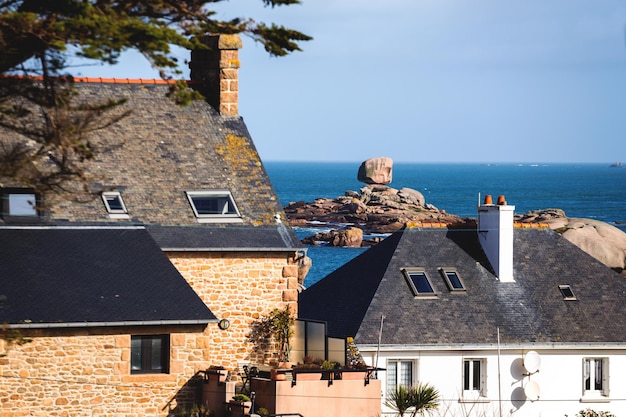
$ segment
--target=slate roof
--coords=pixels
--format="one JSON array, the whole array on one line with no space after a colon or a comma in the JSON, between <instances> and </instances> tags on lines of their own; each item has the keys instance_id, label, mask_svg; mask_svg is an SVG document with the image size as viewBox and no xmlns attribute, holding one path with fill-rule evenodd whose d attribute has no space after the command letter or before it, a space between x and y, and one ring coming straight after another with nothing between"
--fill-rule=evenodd
<instances>
[{"instance_id":1,"label":"slate roof","mask_svg":"<svg viewBox=\"0 0 626 417\"><path fill-rule=\"evenodd\" d=\"M239 227L235 228L213 227L196 227L147 226L149 232L161 248L166 251L280 251L292 251L297 247L301 247L302 245L291 229L281 223L273 227Z\"/></svg>"},{"instance_id":2,"label":"slate roof","mask_svg":"<svg viewBox=\"0 0 626 417\"><path fill-rule=\"evenodd\" d=\"M94 143L119 146L99 154L87 165L93 186L120 191L129 214L129 219L110 219L101 198L79 203L59 199L48 205L44 220L48 222L109 222L167 226L223 227L232 230L243 229L232 236L229 246L246 248L248 232L243 230L258 227L274 229L271 235L280 236L275 216L284 217L282 208L242 117L222 116L205 101L199 100L186 107L177 105L166 97L169 86L161 84L122 84L104 83L75 83L81 99L99 102L112 98L128 100L113 112L132 110L131 114L113 125L94 133ZM241 215L241 223L198 224L184 191L226 190L230 192ZM284 248L298 241L291 229L286 228L290 238L282 241L271 238L269 243ZM0 179L0 186L12 186L10 179ZM0 136L9 137L16 134L0 130ZM255 243L262 243L262 239L254 238Z\"/></svg>"},{"instance_id":3,"label":"slate roof","mask_svg":"<svg viewBox=\"0 0 626 417\"><path fill-rule=\"evenodd\" d=\"M329 336L342 337L353 336L359 344L377 344L381 315L385 316L381 343L387 345L430 345L495 344L498 327L502 343L522 344L543 343L623 343L626 338L626 325L622 319L626 313L626 280L618 274L549 229L514 229L514 283L500 283L492 272L478 241L475 229L408 229L392 235L301 293L298 312L301 318L327 321ZM408 267L423 267L429 276L437 296L433 299L415 298L401 270ZM466 287L465 292L450 292L438 270L442 267L452 268L458 272ZM567 302L559 290L559 285L570 285L577 299Z\"/></svg>"},{"instance_id":4,"label":"slate roof","mask_svg":"<svg viewBox=\"0 0 626 417\"><path fill-rule=\"evenodd\" d=\"M20 327L77 327L164 324L205 324L217 319L174 267L143 227L111 227L0 227L0 298L0 322L20 323Z\"/></svg>"}]
</instances>

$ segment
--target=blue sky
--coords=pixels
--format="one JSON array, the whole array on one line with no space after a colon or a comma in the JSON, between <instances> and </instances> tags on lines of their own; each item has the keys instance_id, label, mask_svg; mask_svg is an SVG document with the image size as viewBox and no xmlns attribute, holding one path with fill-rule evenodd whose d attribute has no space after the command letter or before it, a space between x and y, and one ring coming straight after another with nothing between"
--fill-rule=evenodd
<instances>
[{"instance_id":1,"label":"blue sky","mask_svg":"<svg viewBox=\"0 0 626 417\"><path fill-rule=\"evenodd\" d=\"M304 51L281 58L270 57L254 40L244 37L244 47L240 52L240 110L264 161L359 161L384 155L398 162L603 162L626 161L626 2L620 0L391 0L366 2L355 0L303 0L300 6L264 8L261 0L232 0L219 5L219 17L245 16L298 29L316 38L302 45ZM114 68L92 67L80 69L81 75L132 78L153 78L157 76L138 55L129 54Z\"/></svg>"}]
</instances>

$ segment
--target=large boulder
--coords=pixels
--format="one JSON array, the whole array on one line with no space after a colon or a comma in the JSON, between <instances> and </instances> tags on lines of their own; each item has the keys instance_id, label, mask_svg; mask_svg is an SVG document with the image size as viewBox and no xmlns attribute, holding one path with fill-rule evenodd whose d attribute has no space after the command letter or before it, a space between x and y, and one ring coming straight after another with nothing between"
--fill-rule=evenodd
<instances>
[{"instance_id":1,"label":"large boulder","mask_svg":"<svg viewBox=\"0 0 626 417\"><path fill-rule=\"evenodd\" d=\"M622 271L626 269L626 233L616 227L604 222L592 219L570 218L562 235L566 239L609 267Z\"/></svg>"},{"instance_id":2,"label":"large boulder","mask_svg":"<svg viewBox=\"0 0 626 417\"><path fill-rule=\"evenodd\" d=\"M363 162L359 168L357 177L358 181L368 184L389 184L392 180L392 172L393 162L391 158L383 157L369 159Z\"/></svg>"}]
</instances>

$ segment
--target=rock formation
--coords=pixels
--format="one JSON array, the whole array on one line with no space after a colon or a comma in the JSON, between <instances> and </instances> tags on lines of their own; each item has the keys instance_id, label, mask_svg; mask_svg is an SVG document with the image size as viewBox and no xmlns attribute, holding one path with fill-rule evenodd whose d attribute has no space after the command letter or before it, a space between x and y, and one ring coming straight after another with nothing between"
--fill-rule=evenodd
<instances>
[{"instance_id":1,"label":"rock formation","mask_svg":"<svg viewBox=\"0 0 626 417\"><path fill-rule=\"evenodd\" d=\"M385 185L391 183L392 179L392 170L393 162L390 158L382 157L377 158L372 158L363 162L359 168L357 176L358 181L368 184L381 184Z\"/></svg>"},{"instance_id":2,"label":"rock formation","mask_svg":"<svg viewBox=\"0 0 626 417\"><path fill-rule=\"evenodd\" d=\"M539 222L546 223L554 230L560 233L566 239L601 262L626 276L626 234L620 229L607 223L598 220L579 218L568 218L562 209L546 209L544 210L532 211L516 217L516 221L525 222Z\"/></svg>"},{"instance_id":3,"label":"rock formation","mask_svg":"<svg viewBox=\"0 0 626 417\"><path fill-rule=\"evenodd\" d=\"M333 228L330 232L320 232L303 240L304 243L313 245L323 243L332 246L348 246L355 247L376 244L376 241L363 239L363 233L390 233L406 227L422 225L426 227L435 225L448 227L475 226L476 222L475 218L463 218L449 214L427 203L419 191L409 188L396 189L381 183L387 180L391 181L391 171L392 163L389 158L374 158L362 163L358 175L360 181L369 183L357 192L350 190L333 199L320 198L311 203L299 202L291 203L283 209L292 226L305 226L320 225ZM547 208L515 216L515 221L523 223L544 223L568 240L601 262L626 276L626 234L622 230L607 223L590 219L568 218L563 210L555 208Z\"/></svg>"}]
</instances>

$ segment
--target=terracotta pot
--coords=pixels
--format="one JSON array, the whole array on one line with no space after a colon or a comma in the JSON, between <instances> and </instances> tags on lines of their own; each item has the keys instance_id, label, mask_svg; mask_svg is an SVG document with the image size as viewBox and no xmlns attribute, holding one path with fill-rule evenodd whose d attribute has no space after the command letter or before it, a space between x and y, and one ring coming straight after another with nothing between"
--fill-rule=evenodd
<instances>
[{"instance_id":1,"label":"terracotta pot","mask_svg":"<svg viewBox=\"0 0 626 417\"><path fill-rule=\"evenodd\" d=\"M270 370L270 374L271 380L279 381L286 380L286 373L284 372L279 372L278 369L273 368L273 369Z\"/></svg>"}]
</instances>

